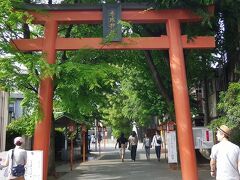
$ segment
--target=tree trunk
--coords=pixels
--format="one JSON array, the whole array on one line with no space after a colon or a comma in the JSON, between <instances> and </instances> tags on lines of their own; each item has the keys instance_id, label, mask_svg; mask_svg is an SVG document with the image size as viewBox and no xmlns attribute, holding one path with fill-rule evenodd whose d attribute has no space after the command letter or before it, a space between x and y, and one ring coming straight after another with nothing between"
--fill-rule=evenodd
<instances>
[{"instance_id":1,"label":"tree trunk","mask_svg":"<svg viewBox=\"0 0 240 180\"><path fill-rule=\"evenodd\" d=\"M166 88L165 88L160 76L160 73L158 72L156 67L153 61L153 59L150 51L145 51L145 55L147 64L149 68L155 83L159 93L161 94L166 101L168 106L169 106L169 109L172 109L173 104L173 100L172 96L168 92ZM173 112L169 111L170 118L172 118L174 117Z\"/></svg>"},{"instance_id":2,"label":"tree trunk","mask_svg":"<svg viewBox=\"0 0 240 180\"><path fill-rule=\"evenodd\" d=\"M207 82L207 78L205 77L202 83L202 108L204 116L204 126L207 126L209 121L209 115L208 100L208 93Z\"/></svg>"}]
</instances>

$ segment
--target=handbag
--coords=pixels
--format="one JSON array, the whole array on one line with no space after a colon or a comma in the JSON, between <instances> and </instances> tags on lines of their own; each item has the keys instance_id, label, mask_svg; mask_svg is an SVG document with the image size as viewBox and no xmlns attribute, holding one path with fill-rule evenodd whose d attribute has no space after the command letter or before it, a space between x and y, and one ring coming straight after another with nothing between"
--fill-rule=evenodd
<instances>
[{"instance_id":1,"label":"handbag","mask_svg":"<svg viewBox=\"0 0 240 180\"><path fill-rule=\"evenodd\" d=\"M130 145L129 143L128 150L130 150L131 152L132 147L131 143Z\"/></svg>"},{"instance_id":2,"label":"handbag","mask_svg":"<svg viewBox=\"0 0 240 180\"><path fill-rule=\"evenodd\" d=\"M161 137L156 137L155 135L156 141L159 145L160 144L162 143Z\"/></svg>"},{"instance_id":3,"label":"handbag","mask_svg":"<svg viewBox=\"0 0 240 180\"><path fill-rule=\"evenodd\" d=\"M13 167L13 162L14 152L14 148L12 151L12 157L11 155L12 160L11 173L13 176L18 177L24 176L25 172L25 168L24 165L18 164L20 165L14 166Z\"/></svg>"},{"instance_id":4,"label":"handbag","mask_svg":"<svg viewBox=\"0 0 240 180\"><path fill-rule=\"evenodd\" d=\"M159 144L163 143L162 142L161 139L157 140L158 145Z\"/></svg>"},{"instance_id":5,"label":"handbag","mask_svg":"<svg viewBox=\"0 0 240 180\"><path fill-rule=\"evenodd\" d=\"M24 176L25 170L25 169L24 165L20 165L22 164L15 166L11 168L12 174L14 176L19 177Z\"/></svg>"}]
</instances>

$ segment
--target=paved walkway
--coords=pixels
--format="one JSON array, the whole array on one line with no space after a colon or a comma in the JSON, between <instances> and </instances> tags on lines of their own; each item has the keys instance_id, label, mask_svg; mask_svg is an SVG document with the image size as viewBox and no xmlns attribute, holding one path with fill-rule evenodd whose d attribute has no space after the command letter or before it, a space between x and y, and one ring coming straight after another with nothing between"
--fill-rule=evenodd
<instances>
[{"instance_id":1,"label":"paved walkway","mask_svg":"<svg viewBox=\"0 0 240 180\"><path fill-rule=\"evenodd\" d=\"M60 178L60 180L124 180L181 180L181 172L179 169L175 170L170 169L164 154L161 155L161 160L159 163L155 157L154 151L155 150L151 149L151 160L146 160L145 153L143 149L141 143L138 147L137 156L135 163L130 160L130 153L127 149L126 153L126 157L124 162L120 162L119 156L118 149L114 150L114 144L110 143L105 149L103 149L101 153L97 152L91 152L96 155L99 155L98 158L79 164L75 164L73 171L70 171ZM199 173L199 180L213 180L209 174L209 164L205 164L198 167ZM70 168L65 166L59 166L57 169L58 172L66 172L66 168L68 169Z\"/></svg>"}]
</instances>

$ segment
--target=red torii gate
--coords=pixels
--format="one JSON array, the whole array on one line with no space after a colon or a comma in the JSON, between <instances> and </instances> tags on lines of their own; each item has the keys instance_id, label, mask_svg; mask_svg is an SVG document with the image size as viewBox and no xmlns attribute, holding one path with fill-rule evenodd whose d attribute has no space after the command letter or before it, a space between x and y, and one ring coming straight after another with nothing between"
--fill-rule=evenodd
<instances>
[{"instance_id":1,"label":"red torii gate","mask_svg":"<svg viewBox=\"0 0 240 180\"><path fill-rule=\"evenodd\" d=\"M195 22L202 19L189 10L184 9L154 10L143 11L143 8L123 9L122 14L122 20L134 23L166 23L167 29L167 35L159 37L149 37L127 38L123 38L122 43L115 42L108 44L102 44L102 38L61 38L57 36L58 30L58 24L98 24L102 23L102 11L100 8L96 10L84 9L76 10L76 6L74 10L70 9L49 11L44 13L33 11L28 11L34 18L34 24L41 24L45 26L45 37L34 39L23 39L13 40L14 45L21 51L43 51L46 56L46 61L50 64L56 63L56 51L69 50L89 49L110 50L169 50L170 64L174 99L176 118L178 138L182 175L182 180L198 180L198 176L194 146L190 109L188 91L186 77L183 49L197 48L204 49L216 47L214 37L210 36L201 37L199 36L192 41L188 42L187 37L181 35L180 22ZM48 77L41 80L40 85L39 98L44 115L43 120L38 123L35 130L34 139L34 150L43 150L43 179L47 180L48 158L50 139L50 134L52 114L53 82L52 77Z\"/></svg>"}]
</instances>

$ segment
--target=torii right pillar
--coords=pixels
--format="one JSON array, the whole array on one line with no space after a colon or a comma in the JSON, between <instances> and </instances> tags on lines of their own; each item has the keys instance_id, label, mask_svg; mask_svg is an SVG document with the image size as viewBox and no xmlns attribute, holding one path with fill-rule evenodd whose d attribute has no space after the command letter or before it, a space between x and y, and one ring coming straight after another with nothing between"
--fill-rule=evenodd
<instances>
[{"instance_id":1,"label":"torii right pillar","mask_svg":"<svg viewBox=\"0 0 240 180\"><path fill-rule=\"evenodd\" d=\"M175 111L176 117L177 128L178 140L180 156L180 161L185 163L181 163L181 168L182 176L183 180L198 180L198 174L197 169L196 158L194 148L194 144L192 128L192 123L190 113L190 108L188 90L187 83L185 66L181 36L180 24L179 20L175 19L167 19L167 32L169 39L170 48L169 49L170 65L172 80L173 91Z\"/></svg>"}]
</instances>

